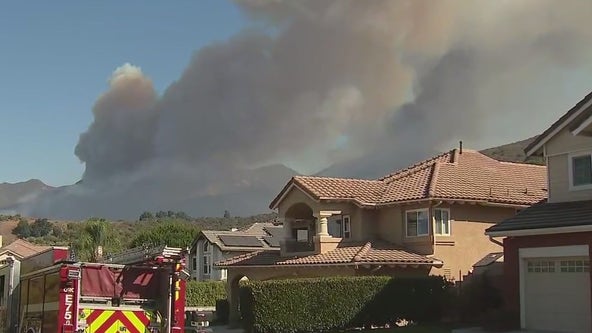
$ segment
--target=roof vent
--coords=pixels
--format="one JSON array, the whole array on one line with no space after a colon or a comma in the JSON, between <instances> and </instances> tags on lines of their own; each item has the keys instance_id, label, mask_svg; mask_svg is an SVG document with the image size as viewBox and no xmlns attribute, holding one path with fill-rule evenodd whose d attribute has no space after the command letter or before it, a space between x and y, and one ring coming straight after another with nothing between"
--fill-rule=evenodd
<instances>
[{"instance_id":1,"label":"roof vent","mask_svg":"<svg viewBox=\"0 0 592 333\"><path fill-rule=\"evenodd\" d=\"M459 153L462 154L463 152L463 142L461 141L459 141Z\"/></svg>"}]
</instances>

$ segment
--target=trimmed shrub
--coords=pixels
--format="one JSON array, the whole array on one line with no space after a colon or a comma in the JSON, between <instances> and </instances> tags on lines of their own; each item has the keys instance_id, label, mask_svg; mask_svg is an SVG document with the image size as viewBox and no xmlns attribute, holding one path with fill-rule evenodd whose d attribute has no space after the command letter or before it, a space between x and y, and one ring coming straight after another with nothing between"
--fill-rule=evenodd
<instances>
[{"instance_id":1,"label":"trimmed shrub","mask_svg":"<svg viewBox=\"0 0 592 333\"><path fill-rule=\"evenodd\" d=\"M408 278L370 277L333 277L331 278L300 279L248 282L241 288L240 303L241 313L245 329L250 332L280 333L289 332L314 332L377 325L393 324L399 319L406 319L422 323L438 321L446 307L450 288L442 277Z\"/></svg>"},{"instance_id":2,"label":"trimmed shrub","mask_svg":"<svg viewBox=\"0 0 592 333\"><path fill-rule=\"evenodd\" d=\"M212 307L216 305L216 301L220 299L226 299L226 283L222 281L188 281L186 285L186 305L191 307L204 306L210 306Z\"/></svg>"}]
</instances>

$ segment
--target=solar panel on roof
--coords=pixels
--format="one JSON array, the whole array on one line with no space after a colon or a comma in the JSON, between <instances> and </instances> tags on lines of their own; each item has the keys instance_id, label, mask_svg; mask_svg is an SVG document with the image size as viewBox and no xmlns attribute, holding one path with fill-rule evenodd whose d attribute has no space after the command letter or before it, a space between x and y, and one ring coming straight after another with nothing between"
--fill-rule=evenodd
<instances>
[{"instance_id":1,"label":"solar panel on roof","mask_svg":"<svg viewBox=\"0 0 592 333\"><path fill-rule=\"evenodd\" d=\"M279 226L281 227L267 227L266 226L265 231L273 237L276 238L282 238L284 235L284 231L283 227Z\"/></svg>"},{"instance_id":2,"label":"solar panel on roof","mask_svg":"<svg viewBox=\"0 0 592 333\"><path fill-rule=\"evenodd\" d=\"M231 246L252 247L263 247L262 243L257 237L253 236L248 236L220 235L219 237L222 242L227 246Z\"/></svg>"},{"instance_id":3,"label":"solar panel on roof","mask_svg":"<svg viewBox=\"0 0 592 333\"><path fill-rule=\"evenodd\" d=\"M272 247L278 247L280 246L279 239L275 237L268 236L264 236L263 238L268 245Z\"/></svg>"}]
</instances>

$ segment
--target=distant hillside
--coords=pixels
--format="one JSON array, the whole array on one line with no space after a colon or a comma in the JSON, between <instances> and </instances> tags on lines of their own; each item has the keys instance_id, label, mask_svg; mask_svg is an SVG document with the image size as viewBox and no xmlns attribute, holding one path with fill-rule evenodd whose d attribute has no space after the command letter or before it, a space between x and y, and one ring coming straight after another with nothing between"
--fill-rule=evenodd
<instances>
[{"instance_id":1,"label":"distant hillside","mask_svg":"<svg viewBox=\"0 0 592 333\"><path fill-rule=\"evenodd\" d=\"M178 222L191 225L200 230L231 230L232 228L243 229L257 222L269 222L274 221L277 217L276 212L243 217L204 217L194 218L187 216L183 218L174 217L152 218L148 220L136 221L131 220L127 221L122 220L112 221L113 227L117 232L117 236L120 244L124 247L129 247L133 239L137 237L139 233L159 223L167 223ZM50 219L49 221L55 229L49 234L42 237L29 237L27 240L37 244L48 245L67 245L73 243L80 234L80 229L83 225L82 221L76 221L54 220ZM0 215L0 235L2 238L2 244L6 245L18 238L12 232L13 230L21 220L25 220L31 224L36 219L27 217L22 217L18 215ZM57 234L55 233L56 228L62 231Z\"/></svg>"},{"instance_id":2,"label":"distant hillside","mask_svg":"<svg viewBox=\"0 0 592 333\"><path fill-rule=\"evenodd\" d=\"M12 183L0 183L0 209L13 206L35 195L53 189L53 187L45 184L41 181L37 179L32 179L24 182Z\"/></svg>"},{"instance_id":3,"label":"distant hillside","mask_svg":"<svg viewBox=\"0 0 592 333\"><path fill-rule=\"evenodd\" d=\"M524 140L496 147L494 147L483 150L480 152L490 157L501 161L514 162L524 162L533 164L544 165L544 161L542 157L531 157L527 159L524 150L526 147L536 139L536 136Z\"/></svg>"}]
</instances>

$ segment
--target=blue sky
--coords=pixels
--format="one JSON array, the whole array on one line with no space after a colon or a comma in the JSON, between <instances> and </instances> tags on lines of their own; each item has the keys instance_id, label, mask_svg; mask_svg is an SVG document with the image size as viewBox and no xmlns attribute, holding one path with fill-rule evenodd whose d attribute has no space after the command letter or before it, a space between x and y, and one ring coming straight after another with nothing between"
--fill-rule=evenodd
<instances>
[{"instance_id":1,"label":"blue sky","mask_svg":"<svg viewBox=\"0 0 592 333\"><path fill-rule=\"evenodd\" d=\"M222 0L201 0L196 1L175 1L174 6L169 2L121 1L80 2L76 1L44 1L26 4L20 1L0 3L0 116L2 120L0 135L0 151L3 155L0 170L0 182L13 182L38 178L51 185L61 185L73 183L81 177L84 167L73 153L80 133L84 132L92 120L91 108L97 96L107 89L107 80L114 69L127 62L139 66L153 81L160 93L182 73L193 53L201 47L213 41L226 39L244 27L247 21L232 3Z\"/></svg>"}]
</instances>

